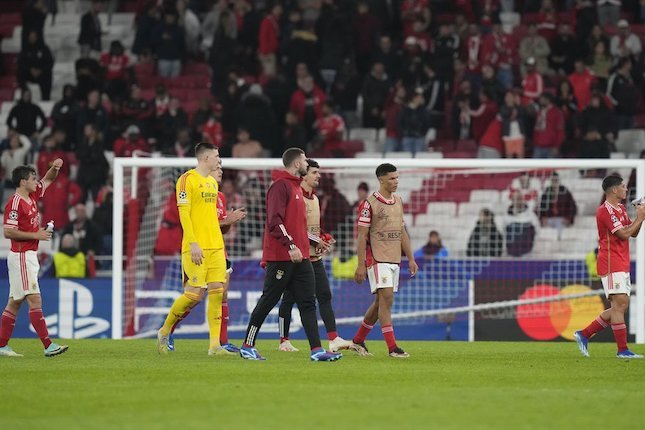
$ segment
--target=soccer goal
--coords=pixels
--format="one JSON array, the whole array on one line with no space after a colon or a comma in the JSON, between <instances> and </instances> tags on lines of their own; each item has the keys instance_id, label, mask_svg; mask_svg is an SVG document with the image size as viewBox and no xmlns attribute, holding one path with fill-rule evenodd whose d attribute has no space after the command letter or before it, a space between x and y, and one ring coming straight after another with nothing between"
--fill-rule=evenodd
<instances>
[{"instance_id":1,"label":"soccer goal","mask_svg":"<svg viewBox=\"0 0 645 430\"><path fill-rule=\"evenodd\" d=\"M355 253L355 223L359 184L364 184L371 193L379 188L374 168L386 161L396 165L400 175L398 192L405 204L405 222L421 271L411 279L404 260L400 286L393 309L398 339L507 340L570 340L574 332L596 316L607 305L595 269L595 250L598 242L595 215L603 196L601 184L604 175L616 172L631 183L630 197L645 195L645 161L635 159L595 160L355 159L320 159L322 178L317 193L321 202L322 228L333 235L338 243L325 261L334 297L334 307L340 334L350 337L372 298L367 285L357 286L352 279L357 261ZM181 268L179 254L181 232L174 197L175 182L182 172L195 166L194 158L118 158L114 160L113 304L112 335L115 339L154 336L173 301L181 292ZM229 208L245 206L249 216L226 235L227 252L234 266L229 295L231 338L242 338L250 314L261 294L264 273L260 265L265 216L265 197L273 169L282 167L279 159L223 159L224 179L219 189L227 195ZM629 327L637 342L645 344L645 245L644 232L631 243L633 293L629 315ZM204 311L197 310L177 329L177 335L207 335ZM277 309L263 326L263 336L277 336ZM304 334L295 310L291 327L295 338ZM627 204L631 217L635 209Z\"/></svg>"}]
</instances>

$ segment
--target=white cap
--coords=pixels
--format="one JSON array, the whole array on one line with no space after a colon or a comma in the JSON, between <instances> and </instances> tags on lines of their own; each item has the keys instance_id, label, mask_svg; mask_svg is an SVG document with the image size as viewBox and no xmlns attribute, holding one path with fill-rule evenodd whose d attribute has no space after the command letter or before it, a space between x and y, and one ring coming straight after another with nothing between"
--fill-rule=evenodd
<instances>
[{"instance_id":1,"label":"white cap","mask_svg":"<svg viewBox=\"0 0 645 430\"><path fill-rule=\"evenodd\" d=\"M619 28L628 28L629 26L629 24L626 19L622 19L618 21L617 26Z\"/></svg>"}]
</instances>

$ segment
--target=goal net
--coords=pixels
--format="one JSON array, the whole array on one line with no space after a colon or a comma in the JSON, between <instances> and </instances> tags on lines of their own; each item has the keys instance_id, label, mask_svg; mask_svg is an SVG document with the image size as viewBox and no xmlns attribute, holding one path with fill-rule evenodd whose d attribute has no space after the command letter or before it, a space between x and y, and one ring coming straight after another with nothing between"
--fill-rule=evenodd
<instances>
[{"instance_id":1,"label":"goal net","mask_svg":"<svg viewBox=\"0 0 645 430\"><path fill-rule=\"evenodd\" d=\"M374 168L383 162L393 162L400 172L398 192L405 206L405 222L420 271L411 279L406 260L402 264L400 287L392 310L399 339L507 340L541 340L572 339L573 331L584 326L607 306L595 268L597 241L595 213L603 198L601 183L604 175L616 172L630 183L630 197L645 194L645 163L639 160L574 160L320 159L322 178L317 193L321 203L322 229L331 233L337 242L325 262L334 298L333 303L341 336L351 337L372 299L367 285L356 285L352 278L357 262L355 242L357 205L362 197L360 189L379 190ZM174 300L182 292L180 254L181 231L174 194L176 180L186 170L195 166L195 159L175 158L114 159L114 205L113 338L154 336ZM229 291L230 337L242 339L250 313L261 294L265 274L260 264L265 218L265 197L273 169L281 167L278 159L223 159L224 177L220 189L226 196L229 208L245 207L249 215L225 236L227 251L234 268ZM645 309L642 290L645 278L645 243L642 236L631 241L633 294L629 322L630 332L639 343L645 342ZM203 307L199 307L178 327L177 335L204 336L208 331ZM263 336L277 336L277 308L263 325ZM293 309L292 337L304 336L296 308Z\"/></svg>"}]
</instances>

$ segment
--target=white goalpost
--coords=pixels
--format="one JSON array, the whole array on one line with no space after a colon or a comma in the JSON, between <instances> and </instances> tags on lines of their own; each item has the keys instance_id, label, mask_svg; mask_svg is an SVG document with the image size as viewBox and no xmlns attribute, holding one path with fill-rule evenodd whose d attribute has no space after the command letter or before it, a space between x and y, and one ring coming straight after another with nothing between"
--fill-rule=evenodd
<instances>
[{"instance_id":1,"label":"white goalpost","mask_svg":"<svg viewBox=\"0 0 645 430\"><path fill-rule=\"evenodd\" d=\"M535 160L531 159L374 159L319 159L323 178L320 189L323 221L339 242L326 262L339 327L360 322L370 290L352 284L348 276L353 258L354 208L349 209L359 183L365 182L371 191L378 189L374 169L383 162L395 163L400 173L399 191L406 206L406 225L415 250L426 244L428 232L439 231L448 256L424 259L421 274L412 280L405 276L407 268L402 268L402 285L393 310L394 318L403 322L398 330L411 338L476 340L489 338L494 331L531 340L570 339L571 330L603 305L597 279L587 270L597 239L595 208L600 204L602 175L618 171L626 181L635 172L635 196L645 196L645 160L635 159L588 160L568 159ZM181 271L177 255L165 250L165 233L178 229L168 218L178 174L197 165L193 158L114 158L112 338L148 337L167 311L181 284ZM264 193L271 181L270 170L282 167L279 159L223 159L227 189L236 189L234 195L246 206L250 215L226 241L235 271L230 285L239 318L229 325L234 332L244 331L247 316L261 292L261 270L258 266L263 229ZM538 197L526 204L539 214L553 177L571 192L576 204L575 218L557 226L536 217L531 228L530 243L514 248L516 218L508 216L514 181L521 175L529 175ZM629 326L637 343L645 343L645 241L643 232L631 243L633 285ZM476 254L471 245L483 209L488 209L503 240L497 253ZM177 333L192 334L208 332L203 322L198 320ZM294 331L299 321L294 313Z\"/></svg>"}]
</instances>

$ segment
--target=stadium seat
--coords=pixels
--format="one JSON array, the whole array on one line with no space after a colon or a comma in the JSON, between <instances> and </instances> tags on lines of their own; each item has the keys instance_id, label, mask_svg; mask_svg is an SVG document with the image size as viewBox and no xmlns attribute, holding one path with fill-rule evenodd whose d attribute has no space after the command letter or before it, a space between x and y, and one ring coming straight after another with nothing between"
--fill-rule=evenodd
<instances>
[{"instance_id":1,"label":"stadium seat","mask_svg":"<svg viewBox=\"0 0 645 430\"><path fill-rule=\"evenodd\" d=\"M426 214L431 217L451 218L457 215L457 204L453 202L429 202L426 209Z\"/></svg>"},{"instance_id":2,"label":"stadium seat","mask_svg":"<svg viewBox=\"0 0 645 430\"><path fill-rule=\"evenodd\" d=\"M366 151L368 150L356 153L355 158L383 158L383 154L381 152L369 151Z\"/></svg>"},{"instance_id":3,"label":"stadium seat","mask_svg":"<svg viewBox=\"0 0 645 430\"><path fill-rule=\"evenodd\" d=\"M630 130L620 130L616 142L616 147L619 152L628 153L635 152L639 152L645 148L645 130L637 129L632 129Z\"/></svg>"},{"instance_id":4,"label":"stadium seat","mask_svg":"<svg viewBox=\"0 0 645 430\"><path fill-rule=\"evenodd\" d=\"M488 203L494 205L498 204L500 200L500 191L492 189L478 189L476 190L472 190L470 194L470 201L475 202Z\"/></svg>"},{"instance_id":5,"label":"stadium seat","mask_svg":"<svg viewBox=\"0 0 645 430\"><path fill-rule=\"evenodd\" d=\"M623 159L627 158L625 153L621 152L611 152L610 154L610 158L613 159ZM632 158L631 156L628 158Z\"/></svg>"},{"instance_id":6,"label":"stadium seat","mask_svg":"<svg viewBox=\"0 0 645 430\"><path fill-rule=\"evenodd\" d=\"M430 151L428 152L421 152L416 154L416 158L421 159L438 159L443 158L443 153L434 151Z\"/></svg>"}]
</instances>

